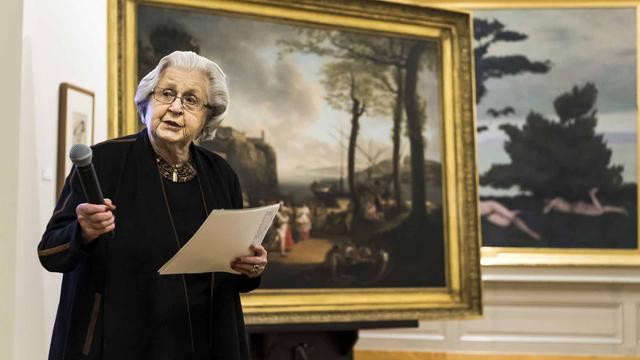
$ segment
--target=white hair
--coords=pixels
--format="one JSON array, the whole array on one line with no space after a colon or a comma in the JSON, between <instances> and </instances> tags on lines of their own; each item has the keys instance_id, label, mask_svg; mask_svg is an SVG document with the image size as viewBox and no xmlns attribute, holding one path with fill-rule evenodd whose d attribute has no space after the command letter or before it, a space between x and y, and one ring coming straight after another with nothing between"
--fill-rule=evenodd
<instances>
[{"instance_id":1,"label":"white hair","mask_svg":"<svg viewBox=\"0 0 640 360\"><path fill-rule=\"evenodd\" d=\"M153 92L164 71L170 67L174 67L187 70L198 70L203 72L207 75L209 82L209 86L207 90L207 95L208 113L201 137L204 138L211 136L227 114L229 105L229 97L226 76L220 67L214 62L191 51L175 51L161 59L156 67L140 80L135 95L135 102L143 124L145 120L146 108Z\"/></svg>"}]
</instances>

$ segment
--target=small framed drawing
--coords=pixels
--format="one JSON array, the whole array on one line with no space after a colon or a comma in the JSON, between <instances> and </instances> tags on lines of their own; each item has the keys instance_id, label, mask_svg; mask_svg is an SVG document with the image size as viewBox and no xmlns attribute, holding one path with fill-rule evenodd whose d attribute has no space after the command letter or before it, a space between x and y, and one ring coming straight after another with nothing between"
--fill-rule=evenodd
<instances>
[{"instance_id":1,"label":"small framed drawing","mask_svg":"<svg viewBox=\"0 0 640 360\"><path fill-rule=\"evenodd\" d=\"M72 145L79 143L83 143L89 145L93 144L94 112L94 107L95 97L94 93L80 87L66 83L61 83L59 89L59 113L58 136L57 187L57 197L59 195L64 183L64 179L71 170L72 164L67 155Z\"/></svg>"}]
</instances>

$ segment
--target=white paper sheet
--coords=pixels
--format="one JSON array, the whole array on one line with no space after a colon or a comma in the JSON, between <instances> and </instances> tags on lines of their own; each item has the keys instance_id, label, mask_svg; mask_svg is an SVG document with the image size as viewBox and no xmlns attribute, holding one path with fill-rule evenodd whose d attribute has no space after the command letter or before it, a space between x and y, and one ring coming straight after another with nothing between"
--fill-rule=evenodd
<instances>
[{"instance_id":1,"label":"white paper sheet","mask_svg":"<svg viewBox=\"0 0 640 360\"><path fill-rule=\"evenodd\" d=\"M245 256L250 254L249 248L251 244L257 245L261 244L279 208L279 204L254 208L235 210L213 210L205 221L189 241L166 263L158 271L161 275L191 273L224 272L239 273L229 267L232 260L240 256Z\"/></svg>"}]
</instances>

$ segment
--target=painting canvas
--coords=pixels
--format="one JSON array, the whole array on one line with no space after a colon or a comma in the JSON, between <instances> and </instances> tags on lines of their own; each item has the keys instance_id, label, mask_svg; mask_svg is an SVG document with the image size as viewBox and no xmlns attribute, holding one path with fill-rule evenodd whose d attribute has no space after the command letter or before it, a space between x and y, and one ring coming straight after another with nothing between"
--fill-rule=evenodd
<instances>
[{"instance_id":1,"label":"painting canvas","mask_svg":"<svg viewBox=\"0 0 640 360\"><path fill-rule=\"evenodd\" d=\"M483 245L488 247L523 248L637 249L637 67L636 8L495 9L474 11L477 116L478 166L480 177L480 209L482 220Z\"/></svg>"},{"instance_id":2,"label":"painting canvas","mask_svg":"<svg viewBox=\"0 0 640 360\"><path fill-rule=\"evenodd\" d=\"M218 63L229 78L231 105L228 115L214 137L200 140L200 145L223 156L239 175L246 207L282 202L281 210L265 240L270 263L262 282L262 288L315 288L444 286L444 240L442 210L442 171L440 89L438 74L439 49L436 42L248 19L176 9L141 6L138 13L138 76L144 76L165 55L174 50L192 50ZM404 112L402 67L387 64L407 56L408 51L418 41L424 47L416 77L416 91L422 103L417 106L419 113L409 116ZM417 189L412 177L412 166L422 167L421 189ZM423 134L414 141L407 135L415 128ZM411 203L415 195L422 199L419 207ZM419 146L419 153L413 152L411 146ZM417 166L412 157L419 158Z\"/></svg>"}]
</instances>

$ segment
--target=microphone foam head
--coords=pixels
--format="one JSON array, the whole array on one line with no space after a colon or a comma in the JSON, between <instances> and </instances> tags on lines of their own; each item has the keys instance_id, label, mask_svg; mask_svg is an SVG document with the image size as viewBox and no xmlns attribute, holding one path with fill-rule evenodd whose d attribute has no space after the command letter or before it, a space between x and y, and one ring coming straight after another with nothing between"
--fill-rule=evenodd
<instances>
[{"instance_id":1,"label":"microphone foam head","mask_svg":"<svg viewBox=\"0 0 640 360\"><path fill-rule=\"evenodd\" d=\"M69 154L70 160L77 166L86 166L90 164L92 159L92 151L90 147L84 144L74 144L71 148Z\"/></svg>"}]
</instances>

